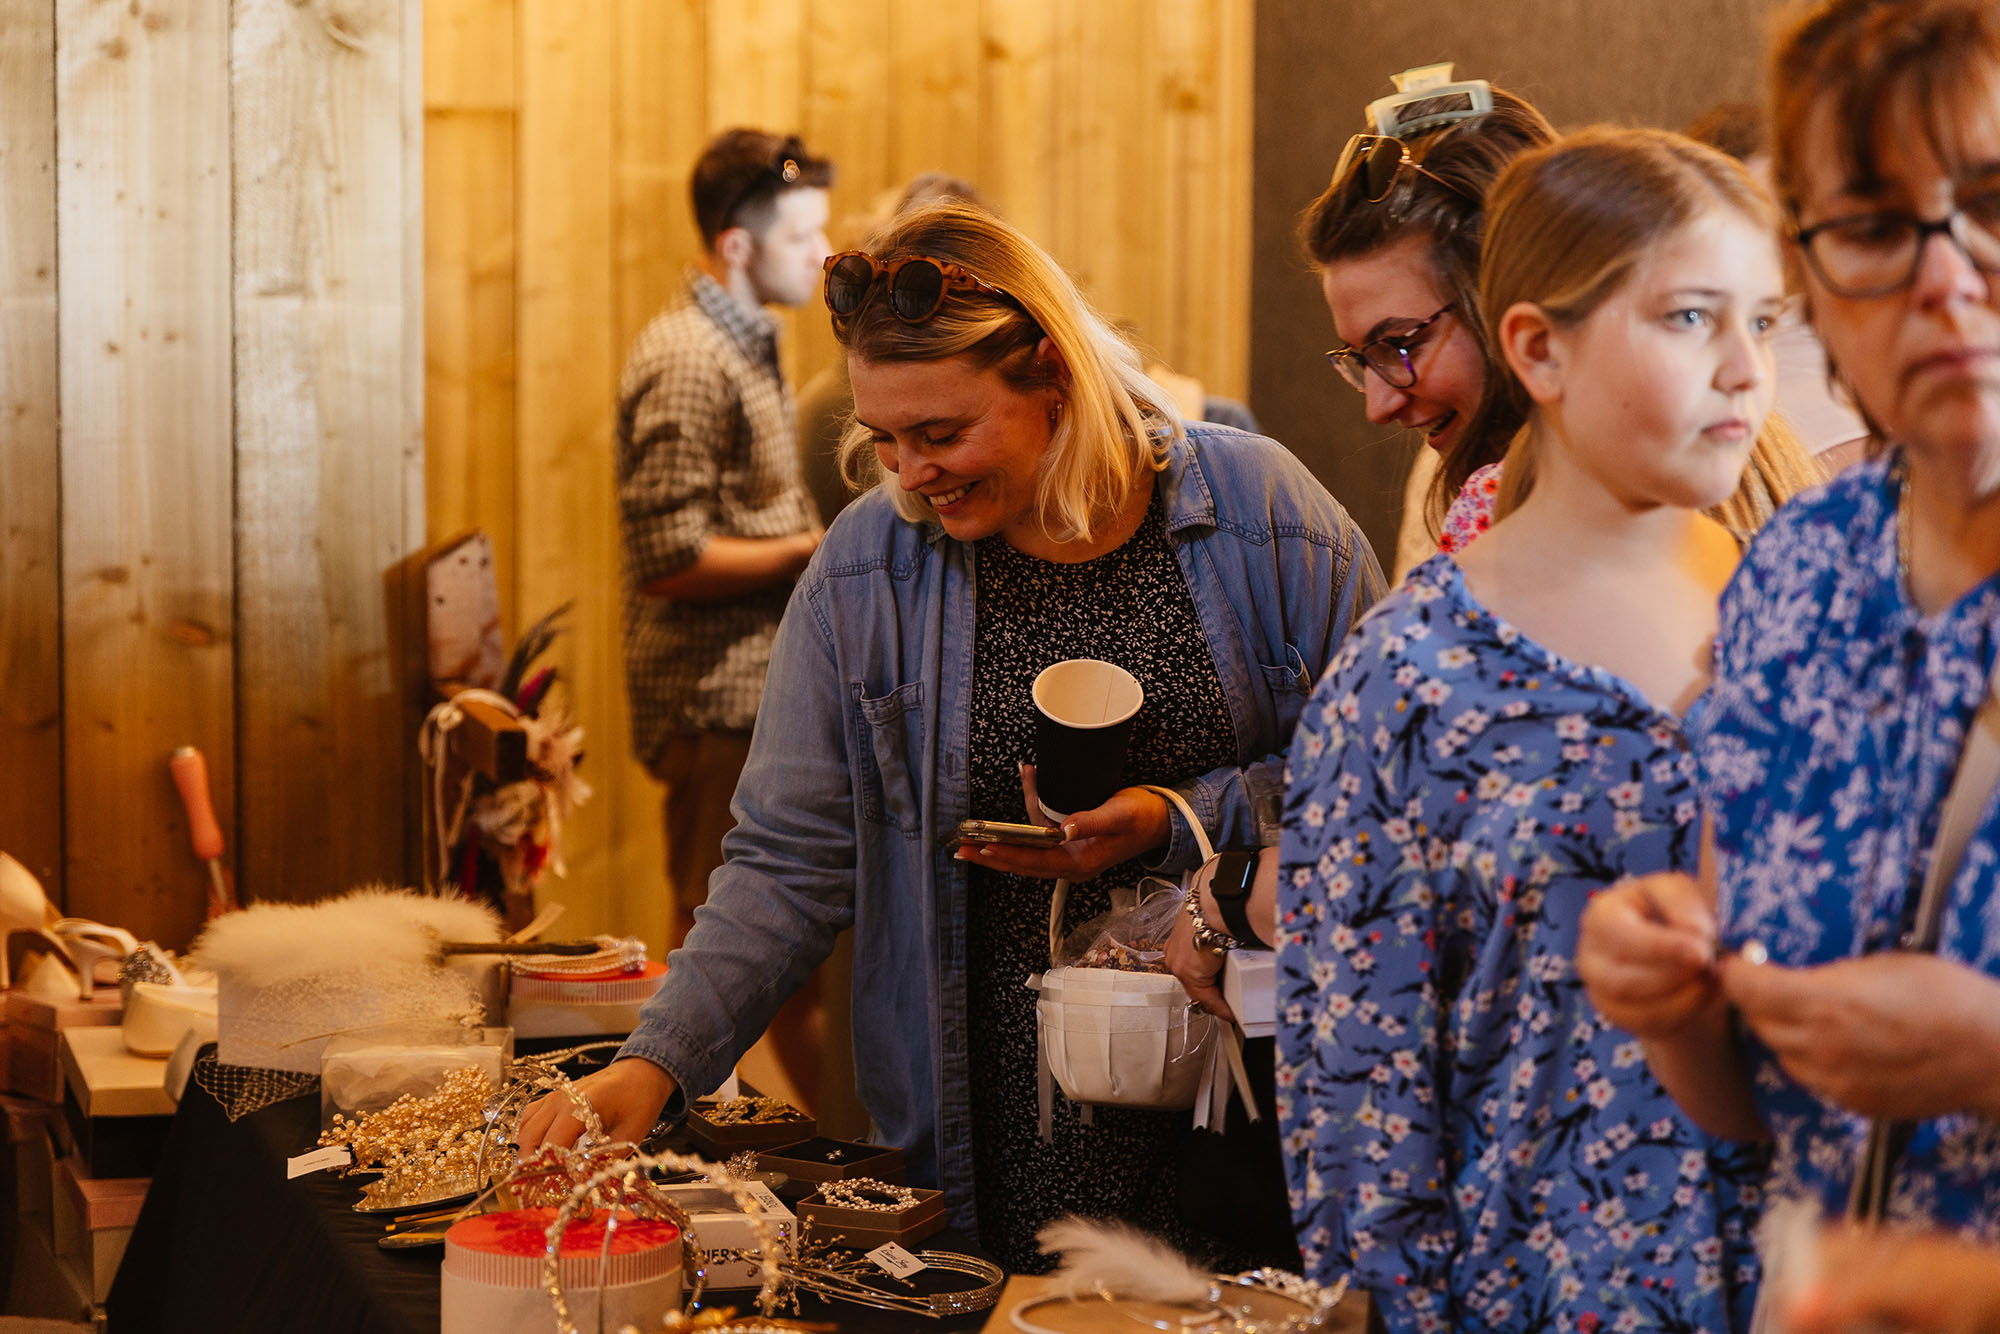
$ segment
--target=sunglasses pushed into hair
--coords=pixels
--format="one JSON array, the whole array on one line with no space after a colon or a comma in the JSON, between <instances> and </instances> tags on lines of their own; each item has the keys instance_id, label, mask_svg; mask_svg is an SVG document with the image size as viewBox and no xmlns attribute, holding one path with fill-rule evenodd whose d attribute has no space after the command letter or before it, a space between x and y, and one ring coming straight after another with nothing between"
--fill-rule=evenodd
<instances>
[{"instance_id":1,"label":"sunglasses pushed into hair","mask_svg":"<svg viewBox=\"0 0 2000 1334\"><path fill-rule=\"evenodd\" d=\"M1334 170L1332 182L1335 187L1345 185L1352 175L1358 175L1364 184L1366 201L1372 203L1380 202L1388 195L1402 169L1407 167L1467 199L1479 204L1478 197L1427 168L1413 158L1403 141L1393 136L1364 133L1352 136L1345 146Z\"/></svg>"},{"instance_id":2,"label":"sunglasses pushed into hair","mask_svg":"<svg viewBox=\"0 0 2000 1334\"><path fill-rule=\"evenodd\" d=\"M904 323L916 324L931 320L953 291L973 291L1013 302L1011 295L989 284L957 264L918 255L885 262L863 251L850 251L832 255L825 262L824 298L837 333L843 333L849 322L867 303L879 282L885 282L891 312Z\"/></svg>"}]
</instances>

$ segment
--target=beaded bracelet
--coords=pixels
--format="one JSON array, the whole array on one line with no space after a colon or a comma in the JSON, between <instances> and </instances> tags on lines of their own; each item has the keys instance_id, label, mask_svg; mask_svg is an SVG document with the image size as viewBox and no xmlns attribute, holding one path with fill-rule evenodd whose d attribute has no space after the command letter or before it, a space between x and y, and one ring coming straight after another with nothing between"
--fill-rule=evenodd
<instances>
[{"instance_id":1,"label":"beaded bracelet","mask_svg":"<svg viewBox=\"0 0 2000 1334\"><path fill-rule=\"evenodd\" d=\"M883 1182L873 1178L861 1177L826 1182L821 1185L819 1192L823 1203L854 1209L884 1212L898 1212L917 1203L913 1189Z\"/></svg>"}]
</instances>

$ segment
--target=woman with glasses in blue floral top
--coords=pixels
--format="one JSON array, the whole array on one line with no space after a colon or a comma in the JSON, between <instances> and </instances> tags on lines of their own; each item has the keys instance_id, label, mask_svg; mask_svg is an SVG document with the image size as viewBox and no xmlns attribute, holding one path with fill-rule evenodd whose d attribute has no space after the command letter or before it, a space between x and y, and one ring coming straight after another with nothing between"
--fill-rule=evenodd
<instances>
[{"instance_id":1,"label":"woman with glasses in blue floral top","mask_svg":"<svg viewBox=\"0 0 2000 1334\"><path fill-rule=\"evenodd\" d=\"M1928 940L1917 909L1947 803L2000 657L2000 7L1991 0L1824 0L1795 11L1775 47L1772 78L1776 181L1790 214L1812 320L1837 371L1879 439L1876 456L1782 511L1752 545L1724 600L1712 689L1690 721L1714 847L1699 876L1651 876L1601 897L1586 920L1580 964L1605 1015L1643 1039L1650 1064L1693 1116L1721 1133L1772 1138L1771 1197L1809 1200L1837 1217L1872 1179L1885 1216L2000 1240L2000 806L1990 793L1967 795L1968 836ZM1872 1157L1877 1171L1862 1171L1873 1122L1899 1126Z\"/></svg>"}]
</instances>

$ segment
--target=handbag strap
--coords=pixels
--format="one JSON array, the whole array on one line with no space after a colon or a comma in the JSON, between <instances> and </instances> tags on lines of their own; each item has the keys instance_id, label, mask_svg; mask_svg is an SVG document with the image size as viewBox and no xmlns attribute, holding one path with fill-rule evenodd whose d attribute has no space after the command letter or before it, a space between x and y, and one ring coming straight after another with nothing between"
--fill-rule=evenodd
<instances>
[{"instance_id":1,"label":"handbag strap","mask_svg":"<svg viewBox=\"0 0 2000 1334\"><path fill-rule=\"evenodd\" d=\"M1191 806L1181 794L1169 787L1147 784L1142 788L1161 796L1180 812L1185 819L1205 863L1215 855L1211 842ZM1070 881L1058 879L1052 893L1049 926L1049 955L1052 966L1057 958L1061 940L1061 923L1070 886Z\"/></svg>"},{"instance_id":2,"label":"handbag strap","mask_svg":"<svg viewBox=\"0 0 2000 1334\"><path fill-rule=\"evenodd\" d=\"M1935 952L1940 941L1944 906L1965 850L1996 787L2000 787L2000 663L1996 663L1988 688L1972 720L1953 782L1946 796L1911 931L1904 944L1912 952ZM1873 1121L1850 1192L1847 1213L1852 1222L1878 1221L1886 1208L1894 1171L1914 1128L1911 1122Z\"/></svg>"}]
</instances>

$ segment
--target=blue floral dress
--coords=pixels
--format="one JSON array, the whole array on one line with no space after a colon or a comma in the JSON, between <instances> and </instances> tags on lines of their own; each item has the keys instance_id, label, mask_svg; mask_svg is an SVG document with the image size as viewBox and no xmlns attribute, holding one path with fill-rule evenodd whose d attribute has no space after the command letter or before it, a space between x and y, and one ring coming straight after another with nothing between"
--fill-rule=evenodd
<instances>
[{"instance_id":1,"label":"blue floral dress","mask_svg":"<svg viewBox=\"0 0 2000 1334\"><path fill-rule=\"evenodd\" d=\"M1899 457L1863 464L1782 509L1756 538L1723 601L1713 684L1687 722L1717 840L1722 944L1733 949L1755 939L1784 965L1818 964L1892 948L1914 910L1945 795L2000 646L2000 578L1989 580L1934 617L1924 618L1905 595L1898 554ZM1902 1161L1888 1212L1894 1217L1921 1218L2000 1241L2000 1123L1954 1114L1922 1124ZM1835 1214L1844 1207L1867 1122L1817 1099L1787 1076L1767 1049L1746 1036L1757 1102L1777 1144L1768 1188L1775 1197L1814 1196ZM1989 802L1946 900L1939 954L2000 977L2000 803Z\"/></svg>"},{"instance_id":2,"label":"blue floral dress","mask_svg":"<svg viewBox=\"0 0 2000 1334\"><path fill-rule=\"evenodd\" d=\"M1648 1071L1638 1042L1599 1017L1571 967L1580 915L1591 893L1627 875L1694 866L1700 829L1692 762L1679 726L1622 679L1545 651L1475 602L1448 555L1423 563L1356 629L1322 679L1293 739L1280 884L1278 1087L1294 1213L1311 1272L1325 1282L1349 1270L1374 1294L1391 1330L1720 1331L1747 1328L1757 1272L1750 1241L1762 1164L1758 1149L1715 1142L1687 1122Z\"/></svg>"}]
</instances>

